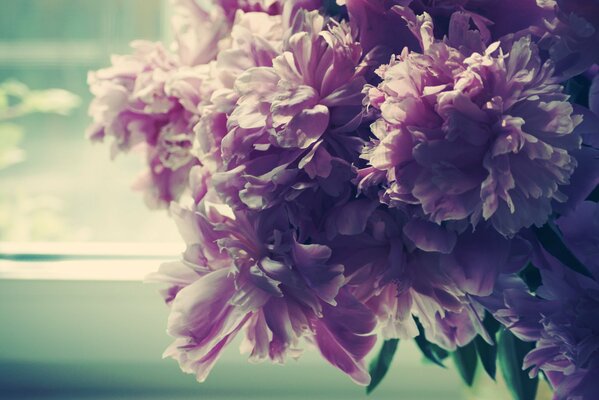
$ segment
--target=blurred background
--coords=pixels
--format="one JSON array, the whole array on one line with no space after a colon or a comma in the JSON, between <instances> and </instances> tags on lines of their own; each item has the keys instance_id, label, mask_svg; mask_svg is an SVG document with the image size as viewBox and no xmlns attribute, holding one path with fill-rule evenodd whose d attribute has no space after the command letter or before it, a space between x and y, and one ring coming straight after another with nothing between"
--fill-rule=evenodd
<instances>
[{"instance_id":1,"label":"blurred background","mask_svg":"<svg viewBox=\"0 0 599 400\"><path fill-rule=\"evenodd\" d=\"M30 108L26 114L15 112L15 118L6 118L18 104L0 111L2 146L17 145L21 152L22 161L3 167L0 163L0 239L11 241L177 241L178 235L163 213L149 213L144 206L141 195L128 189L141 169L141 157L119 157L111 164L107 146L89 144L83 133L88 123L87 106L91 98L86 84L87 71L109 65L110 54L128 52L128 42L137 38L159 40L168 29L166 0L0 0L0 87L25 85L32 91L60 88L71 93L54 93L37 95L37 107ZM6 89L0 89L0 105L6 101ZM7 130L18 125L18 138ZM20 99L12 93L8 101L14 102Z\"/></svg>"},{"instance_id":2,"label":"blurred background","mask_svg":"<svg viewBox=\"0 0 599 400\"><path fill-rule=\"evenodd\" d=\"M170 341L165 332L167 312L154 286L141 284L144 275L157 268L162 261L177 258L182 246L175 228L164 212L147 210L140 195L129 188L142 166L141 157L119 157L111 163L107 146L93 145L86 140L87 106L91 98L86 85L87 71L108 65L110 53L128 53L128 43L134 39L167 40L169 13L168 0L0 0L0 207L0 398L120 399L141 398L182 399L365 399L364 390L327 364L313 351L307 351L300 361L284 365L250 365L234 345L228 349L205 384L197 384L192 376L182 374L173 360L161 360L161 353ZM472 389L465 389L450 361L446 370L426 363L412 343L401 343L390 373L370 399L479 399L509 399L503 388L480 375ZM547 398L546 388L542 388L539 398Z\"/></svg>"}]
</instances>

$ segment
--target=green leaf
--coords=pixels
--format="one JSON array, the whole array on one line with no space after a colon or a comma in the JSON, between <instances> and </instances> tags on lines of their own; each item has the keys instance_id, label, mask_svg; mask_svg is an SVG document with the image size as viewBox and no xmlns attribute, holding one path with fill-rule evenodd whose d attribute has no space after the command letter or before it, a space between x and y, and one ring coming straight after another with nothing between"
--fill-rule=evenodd
<instances>
[{"instance_id":1,"label":"green leaf","mask_svg":"<svg viewBox=\"0 0 599 400\"><path fill-rule=\"evenodd\" d=\"M589 92L591 81L587 78L581 75L570 79L565 83L565 87L566 93L570 94L569 101L572 103L581 105L588 108L589 106Z\"/></svg>"},{"instance_id":2,"label":"green leaf","mask_svg":"<svg viewBox=\"0 0 599 400\"><path fill-rule=\"evenodd\" d=\"M369 371L372 380L366 389L366 393L369 394L380 384L387 373L391 364L399 342L399 339L390 339L385 341L378 355L371 361Z\"/></svg>"},{"instance_id":3,"label":"green leaf","mask_svg":"<svg viewBox=\"0 0 599 400\"><path fill-rule=\"evenodd\" d=\"M482 365L488 375L494 380L496 376L497 346L498 345L491 345L484 340L481 336L477 336L474 340L475 346ZM499 329L500 325L494 318L492 315L487 312L483 321L483 325L491 337L496 341L496 334Z\"/></svg>"},{"instance_id":4,"label":"green leaf","mask_svg":"<svg viewBox=\"0 0 599 400\"><path fill-rule=\"evenodd\" d=\"M483 324L489 335L495 342L495 344L491 345L485 341L482 337L478 336L475 338L475 342L478 354L484 369L491 378L495 380L496 374L497 350L497 333L501 325L495 319L490 313L486 312Z\"/></svg>"},{"instance_id":5,"label":"green leaf","mask_svg":"<svg viewBox=\"0 0 599 400\"><path fill-rule=\"evenodd\" d=\"M568 248L563 241L559 230L550 221L548 223L539 228L535 226L533 229L537 238L545 250L550 254L556 258L563 264L569 268L583 275L593 279L593 275L589 271Z\"/></svg>"},{"instance_id":6,"label":"green leaf","mask_svg":"<svg viewBox=\"0 0 599 400\"><path fill-rule=\"evenodd\" d=\"M447 367L443 364L443 360L449 356L449 353L440 347L429 342L422 335L415 338L415 341L417 345L426 359L443 368Z\"/></svg>"},{"instance_id":7,"label":"green leaf","mask_svg":"<svg viewBox=\"0 0 599 400\"><path fill-rule=\"evenodd\" d=\"M449 357L449 352L433 343L429 342L424 335L424 328L418 319L419 318L413 318L418 328L419 335L413 339L425 358L435 364L443 368L446 368L442 361Z\"/></svg>"},{"instance_id":8,"label":"green leaf","mask_svg":"<svg viewBox=\"0 0 599 400\"><path fill-rule=\"evenodd\" d=\"M468 386L472 386L478 363L477 350L474 340L464 347L458 347L452 354L453 361L456 365L461 376L464 381Z\"/></svg>"},{"instance_id":9,"label":"green leaf","mask_svg":"<svg viewBox=\"0 0 599 400\"><path fill-rule=\"evenodd\" d=\"M443 368L447 367L443 364L443 360L449 356L448 352L440 347L430 342L425 338L424 329L420 323L416 318L415 321L419 331L419 335L414 339L417 345L426 359Z\"/></svg>"},{"instance_id":10,"label":"green leaf","mask_svg":"<svg viewBox=\"0 0 599 400\"><path fill-rule=\"evenodd\" d=\"M476 348L477 353L480 359L482 365L487 374L495 381L496 375L497 345L490 345L483 339L479 336L477 336L474 341Z\"/></svg>"},{"instance_id":11,"label":"green leaf","mask_svg":"<svg viewBox=\"0 0 599 400\"><path fill-rule=\"evenodd\" d=\"M599 202L599 186L595 188L587 198L586 200L591 201L596 203Z\"/></svg>"},{"instance_id":12,"label":"green leaf","mask_svg":"<svg viewBox=\"0 0 599 400\"><path fill-rule=\"evenodd\" d=\"M344 8L338 5L337 4L336 0L325 0L323 6L325 14L331 16L335 16L340 15L344 12Z\"/></svg>"},{"instance_id":13,"label":"green leaf","mask_svg":"<svg viewBox=\"0 0 599 400\"><path fill-rule=\"evenodd\" d=\"M485 312L485 316L483 321L483 325L491 337L491 338L496 339L497 333L501 327L501 325L493 316L493 315L488 312Z\"/></svg>"},{"instance_id":14,"label":"green leaf","mask_svg":"<svg viewBox=\"0 0 599 400\"><path fill-rule=\"evenodd\" d=\"M515 337L512 333L504 329L499 333L498 348L498 357L501 370L507 385L515 400L534 400L536 395L538 383L538 376L532 379L528 375L522 368L524 358L527 353L534 348L534 343L524 342Z\"/></svg>"},{"instance_id":15,"label":"green leaf","mask_svg":"<svg viewBox=\"0 0 599 400\"><path fill-rule=\"evenodd\" d=\"M539 269L535 267L532 263L528 263L526 267L521 271L517 274L522 278L530 290L533 294L542 284L542 278Z\"/></svg>"}]
</instances>

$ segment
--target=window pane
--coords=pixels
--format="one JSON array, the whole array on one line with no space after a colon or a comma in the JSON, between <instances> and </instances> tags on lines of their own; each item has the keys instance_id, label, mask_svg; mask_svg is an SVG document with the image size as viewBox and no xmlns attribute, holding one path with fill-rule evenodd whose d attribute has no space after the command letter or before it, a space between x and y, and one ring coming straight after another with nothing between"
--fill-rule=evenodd
<instances>
[{"instance_id":1,"label":"window pane","mask_svg":"<svg viewBox=\"0 0 599 400\"><path fill-rule=\"evenodd\" d=\"M109 55L114 52L128 52L128 43L134 39L160 40L163 31L164 9L162 0L0 0L0 84L8 80L17 80L33 90L63 88L80 97L80 105L67 116L45 113L38 113L0 122L0 136L9 137L2 127L4 123L16 124L22 131L21 147L25 158L22 162L0 169L0 240L19 241L78 240L111 241L178 241L175 228L163 211L150 212L145 206L141 194L129 188L143 167L142 155L117 158L113 163L109 158L109 146L93 145L85 138L84 131L89 122L87 107L91 98L86 83L87 71L109 65Z\"/></svg>"},{"instance_id":2,"label":"window pane","mask_svg":"<svg viewBox=\"0 0 599 400\"><path fill-rule=\"evenodd\" d=\"M162 0L16 0L0 0L1 11L0 16L0 37L2 41L11 40L23 41L56 40L66 41L99 40L108 40L110 35L118 36L122 39L143 38L155 40L159 38L162 20L161 9ZM125 43L116 43L120 45Z\"/></svg>"}]
</instances>

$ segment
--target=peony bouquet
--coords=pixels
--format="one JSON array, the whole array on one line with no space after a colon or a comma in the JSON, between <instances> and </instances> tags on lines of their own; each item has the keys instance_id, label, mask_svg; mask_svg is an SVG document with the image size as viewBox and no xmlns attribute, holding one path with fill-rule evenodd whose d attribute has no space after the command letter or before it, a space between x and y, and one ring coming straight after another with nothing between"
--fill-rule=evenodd
<instances>
[{"instance_id":1,"label":"peony bouquet","mask_svg":"<svg viewBox=\"0 0 599 400\"><path fill-rule=\"evenodd\" d=\"M328 362L371 391L385 375L399 340L414 340L427 358L440 364L451 355L466 382L471 383L477 364L494 378L497 361L516 399L533 399L539 376L551 383L556 399L596 399L599 395L599 166L599 0L220 0L173 0L173 44L134 41L130 55L112 57L112 66L89 74L92 94L90 138L94 141L110 140L113 155L141 147L149 168L136 183L151 208L168 208L187 246L180 260L162 265L148 280L166 283L163 297L171 309L167 331L175 340L164 354L177 360L182 370L204 381L224 348L239 335L250 360L281 363L300 356L304 347L314 346ZM370 368L364 361L373 352Z\"/></svg>"}]
</instances>

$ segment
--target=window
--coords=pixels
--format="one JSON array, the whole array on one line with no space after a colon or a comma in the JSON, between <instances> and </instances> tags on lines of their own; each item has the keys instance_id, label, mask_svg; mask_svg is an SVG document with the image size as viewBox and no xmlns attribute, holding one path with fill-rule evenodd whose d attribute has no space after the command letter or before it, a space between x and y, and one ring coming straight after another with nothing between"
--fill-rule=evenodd
<instances>
[{"instance_id":1,"label":"window","mask_svg":"<svg viewBox=\"0 0 599 400\"><path fill-rule=\"evenodd\" d=\"M87 71L108 65L110 53L128 53L128 43L134 39L158 40L162 38L167 18L164 0L0 0L0 81L17 80L33 90L63 88L79 96L80 104L68 117L49 114L33 114L10 121L22 127L24 133L21 145L25 158L22 162L0 170L0 240L17 241L179 241L176 229L163 212L149 212L144 206L141 194L129 189L142 167L140 157L119 157L113 162L109 161L108 146L92 145L84 136L88 122L87 107L91 98L86 83Z\"/></svg>"}]
</instances>

